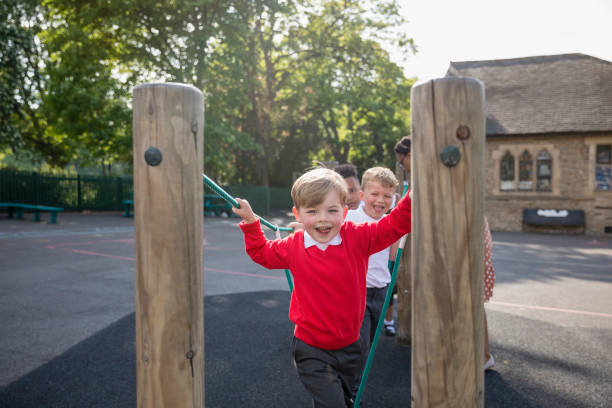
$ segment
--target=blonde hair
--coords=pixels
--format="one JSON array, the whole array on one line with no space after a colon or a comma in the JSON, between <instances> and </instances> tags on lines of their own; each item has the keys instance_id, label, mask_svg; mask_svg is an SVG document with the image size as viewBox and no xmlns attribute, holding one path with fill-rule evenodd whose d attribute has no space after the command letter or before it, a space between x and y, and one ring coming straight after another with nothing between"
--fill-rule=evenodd
<instances>
[{"instance_id":1,"label":"blonde hair","mask_svg":"<svg viewBox=\"0 0 612 408\"><path fill-rule=\"evenodd\" d=\"M366 190L367 183L374 181L380 183L383 187L396 188L399 183L393 172L389 169L382 167L374 167L365 171L362 176L362 190Z\"/></svg>"},{"instance_id":2,"label":"blonde hair","mask_svg":"<svg viewBox=\"0 0 612 408\"><path fill-rule=\"evenodd\" d=\"M331 169L323 168L316 168L306 172L294 182L291 192L292 199L296 208L311 207L318 205L324 201L327 194L331 191L338 192L340 203L344 206L346 202L347 190L346 182L340 175Z\"/></svg>"}]
</instances>

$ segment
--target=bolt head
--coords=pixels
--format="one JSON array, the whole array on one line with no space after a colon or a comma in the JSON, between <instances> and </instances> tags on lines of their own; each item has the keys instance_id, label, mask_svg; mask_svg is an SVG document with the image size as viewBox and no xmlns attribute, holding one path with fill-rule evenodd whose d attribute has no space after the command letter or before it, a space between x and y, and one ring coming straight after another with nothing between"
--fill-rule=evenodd
<instances>
[{"instance_id":1,"label":"bolt head","mask_svg":"<svg viewBox=\"0 0 612 408\"><path fill-rule=\"evenodd\" d=\"M457 147L452 145L447 145L449 146L444 147L440 154L440 158L443 164L448 167L452 167L456 165L460 161L461 157L460 151Z\"/></svg>"},{"instance_id":2,"label":"bolt head","mask_svg":"<svg viewBox=\"0 0 612 408\"><path fill-rule=\"evenodd\" d=\"M162 160L162 154L160 150L155 147L151 146L145 151L144 158L146 163L151 166L156 166L160 164Z\"/></svg>"},{"instance_id":3,"label":"bolt head","mask_svg":"<svg viewBox=\"0 0 612 408\"><path fill-rule=\"evenodd\" d=\"M460 125L457 129L456 134L457 138L461 140L465 140L469 138L470 136L470 128L464 125Z\"/></svg>"}]
</instances>

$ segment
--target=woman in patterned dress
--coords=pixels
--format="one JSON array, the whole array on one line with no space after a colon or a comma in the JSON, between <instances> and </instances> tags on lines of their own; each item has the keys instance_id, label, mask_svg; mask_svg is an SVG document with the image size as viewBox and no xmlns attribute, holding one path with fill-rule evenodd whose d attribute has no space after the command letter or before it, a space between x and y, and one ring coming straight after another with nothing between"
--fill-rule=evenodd
<instances>
[{"instance_id":1,"label":"woman in patterned dress","mask_svg":"<svg viewBox=\"0 0 612 408\"><path fill-rule=\"evenodd\" d=\"M403 189L404 184L410 184L411 154L411 143L410 136L406 136L396 143L394 150L397 162L396 167L396 176L400 182L399 189ZM495 274L492 262L492 238L486 216L484 221L485 227L484 235L485 239L484 288L484 301L488 302L492 296L495 279ZM494 366L494 359L490 352L488 333L488 325L485 311L483 311L484 319L484 349L485 359L484 370L491 370ZM403 253L402 264L409 268L409 250ZM392 310L390 306L389 310Z\"/></svg>"},{"instance_id":2,"label":"woman in patterned dress","mask_svg":"<svg viewBox=\"0 0 612 408\"><path fill-rule=\"evenodd\" d=\"M484 301L487 303L492 296L495 279L495 274L492 262L492 239L487 219L485 218L485 250L484 281ZM494 366L494 359L490 352L489 344L487 320L485 311L483 311L484 319L484 347L485 359L484 370L491 370Z\"/></svg>"}]
</instances>

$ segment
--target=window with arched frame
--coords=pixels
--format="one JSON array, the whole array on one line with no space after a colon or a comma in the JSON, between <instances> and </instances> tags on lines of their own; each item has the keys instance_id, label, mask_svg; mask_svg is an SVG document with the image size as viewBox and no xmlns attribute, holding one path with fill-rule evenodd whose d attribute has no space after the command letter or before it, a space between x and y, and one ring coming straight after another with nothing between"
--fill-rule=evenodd
<instances>
[{"instance_id":1,"label":"window with arched frame","mask_svg":"<svg viewBox=\"0 0 612 408\"><path fill-rule=\"evenodd\" d=\"M519 158L519 176L518 189L522 191L533 191L533 160L531 154L526 149Z\"/></svg>"},{"instance_id":2,"label":"window with arched frame","mask_svg":"<svg viewBox=\"0 0 612 408\"><path fill-rule=\"evenodd\" d=\"M500 161L500 190L505 191L515 191L515 171L514 164L515 160L513 155L508 150Z\"/></svg>"},{"instance_id":3,"label":"window with arched frame","mask_svg":"<svg viewBox=\"0 0 612 408\"><path fill-rule=\"evenodd\" d=\"M536 195L540 193L547 195L560 195L558 186L560 173L557 161L561 152L553 144L525 143L520 145L516 144L502 144L492 151L492 157L497 168L497 187L496 194L503 194L512 193L520 195ZM597 150L597 156L601 162L607 161L607 149L603 147ZM606 168L602 170L600 163L595 173L604 175L599 177L598 180L604 180ZM608 187L603 181L596 188L602 189ZM595 155L595 150L591 153Z\"/></svg>"},{"instance_id":4,"label":"window with arched frame","mask_svg":"<svg viewBox=\"0 0 612 408\"><path fill-rule=\"evenodd\" d=\"M552 191L552 157L546 149L542 149L537 156L537 182L536 187L537 191L546 192Z\"/></svg>"},{"instance_id":5,"label":"window with arched frame","mask_svg":"<svg viewBox=\"0 0 612 408\"><path fill-rule=\"evenodd\" d=\"M598 191L611 191L612 181L612 145L598 145L596 148L596 156L595 179L595 189Z\"/></svg>"}]
</instances>

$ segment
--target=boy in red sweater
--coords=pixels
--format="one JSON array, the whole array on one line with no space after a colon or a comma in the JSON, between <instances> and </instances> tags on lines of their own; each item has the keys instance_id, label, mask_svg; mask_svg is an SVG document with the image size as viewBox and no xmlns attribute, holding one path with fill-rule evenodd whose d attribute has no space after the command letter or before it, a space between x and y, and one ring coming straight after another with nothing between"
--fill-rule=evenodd
<instances>
[{"instance_id":1,"label":"boy in red sweater","mask_svg":"<svg viewBox=\"0 0 612 408\"><path fill-rule=\"evenodd\" d=\"M267 240L262 232L259 221L246 200L237 199L241 207L232 210L244 220L239 224L244 234L246 251L254 261L269 269L290 269L295 282L290 304L289 318L295 325L292 354L300 379L313 398L314 407L352 407L354 385L361 373L361 357L365 345L359 340L361 324L364 316L366 292L366 277L369 256L387 247L411 230L411 204L409 198L403 198L389 215L376 222L357 225L351 222L345 222L347 186L341 176L332 170L317 168L306 173L296 180L291 192L294 204L293 213L304 228L281 240Z\"/></svg>"}]
</instances>

